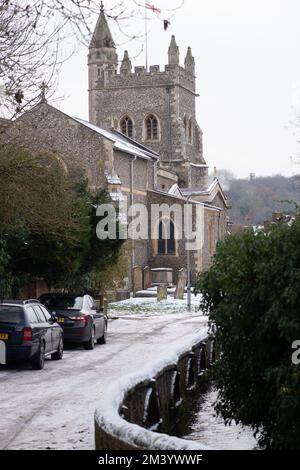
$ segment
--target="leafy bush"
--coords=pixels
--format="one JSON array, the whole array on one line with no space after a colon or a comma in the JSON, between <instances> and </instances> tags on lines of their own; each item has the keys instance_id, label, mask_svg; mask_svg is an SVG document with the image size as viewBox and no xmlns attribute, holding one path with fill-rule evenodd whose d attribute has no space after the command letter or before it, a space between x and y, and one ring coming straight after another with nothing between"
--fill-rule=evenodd
<instances>
[{"instance_id":1,"label":"leafy bush","mask_svg":"<svg viewBox=\"0 0 300 470\"><path fill-rule=\"evenodd\" d=\"M6 148L1 147L0 152L0 297L18 296L19 289L27 283L36 279L43 279L51 286L79 291L96 289L98 276L108 265L116 263L123 240L99 240L96 235L96 226L100 219L96 214L96 206L107 201L108 197L104 189L93 193L89 190L87 181L80 172L74 170L68 173L58 164L54 156L50 154L33 155L22 149Z\"/></svg>"},{"instance_id":2,"label":"leafy bush","mask_svg":"<svg viewBox=\"0 0 300 470\"><path fill-rule=\"evenodd\" d=\"M278 225L269 233L247 233L230 237L218 246L214 264L208 272L199 275L195 289L203 294L201 308L217 326L217 340L220 350L220 358L215 367L215 379L220 394L216 409L228 423L233 419L256 430L260 445L273 449L300 449L300 366L292 364L292 343L300 338L300 219L299 214L291 227L284 225Z\"/></svg>"}]
</instances>

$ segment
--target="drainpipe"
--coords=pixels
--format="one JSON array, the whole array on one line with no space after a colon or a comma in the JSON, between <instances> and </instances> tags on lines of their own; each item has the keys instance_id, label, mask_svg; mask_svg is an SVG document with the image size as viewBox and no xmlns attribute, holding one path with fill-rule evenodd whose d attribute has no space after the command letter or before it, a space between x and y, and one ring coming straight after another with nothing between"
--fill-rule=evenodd
<instances>
[{"instance_id":1,"label":"drainpipe","mask_svg":"<svg viewBox=\"0 0 300 470\"><path fill-rule=\"evenodd\" d=\"M135 157L131 159L130 166L130 204L132 208L134 201L133 190L134 192L134 163L137 159L137 156L133 156ZM135 252L135 246L133 238L131 241L131 270L132 286L134 289L133 280L133 269L135 265L135 255L134 250Z\"/></svg>"},{"instance_id":2,"label":"drainpipe","mask_svg":"<svg viewBox=\"0 0 300 470\"><path fill-rule=\"evenodd\" d=\"M218 241L220 241L222 237L221 236L221 211L219 211L218 218Z\"/></svg>"},{"instance_id":3,"label":"drainpipe","mask_svg":"<svg viewBox=\"0 0 300 470\"><path fill-rule=\"evenodd\" d=\"M173 145L172 138L172 127L171 108L171 88L168 86L166 89L168 96L168 102L167 107L168 105L168 112L167 110L169 124L168 137L168 142L169 152L168 150L169 156L169 166L171 165L172 155L172 149Z\"/></svg>"},{"instance_id":4,"label":"drainpipe","mask_svg":"<svg viewBox=\"0 0 300 470\"><path fill-rule=\"evenodd\" d=\"M186 251L187 261L186 260L187 268L187 308L188 312L191 312L191 265L190 250L187 249ZM187 205L188 204L190 203L190 199L192 196L193 195L189 195L186 200ZM186 237L186 243L188 243L188 239ZM186 221L189 223L191 221ZM187 213L189 213L188 210ZM192 224L192 219L191 222ZM188 224L186 225L189 226Z\"/></svg>"},{"instance_id":5,"label":"drainpipe","mask_svg":"<svg viewBox=\"0 0 300 470\"><path fill-rule=\"evenodd\" d=\"M153 178L154 190L157 190L158 189L157 180L157 172L158 168L159 160L158 160L154 162L153 167Z\"/></svg>"}]
</instances>

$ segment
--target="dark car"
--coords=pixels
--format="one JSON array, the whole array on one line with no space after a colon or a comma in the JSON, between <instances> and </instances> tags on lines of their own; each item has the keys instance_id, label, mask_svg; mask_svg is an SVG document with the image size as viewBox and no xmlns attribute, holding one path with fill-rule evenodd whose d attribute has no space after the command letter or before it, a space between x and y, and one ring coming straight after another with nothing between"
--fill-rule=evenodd
<instances>
[{"instance_id":1,"label":"dark car","mask_svg":"<svg viewBox=\"0 0 300 470\"><path fill-rule=\"evenodd\" d=\"M37 300L27 300L23 301L15 300L0 300L0 342L5 345L5 362L17 360L26 360L31 362L33 369L43 369L44 365L45 356L51 356L52 359L59 360L63 358L63 330L45 307Z\"/></svg>"},{"instance_id":2,"label":"dark car","mask_svg":"<svg viewBox=\"0 0 300 470\"><path fill-rule=\"evenodd\" d=\"M94 299L89 295L63 294L51 293L53 294L43 294L39 299L56 318L63 329L64 333L64 341L71 343L82 343L85 349L94 349L95 343L100 344L106 343L107 331L107 319L103 312L97 309Z\"/></svg>"}]
</instances>

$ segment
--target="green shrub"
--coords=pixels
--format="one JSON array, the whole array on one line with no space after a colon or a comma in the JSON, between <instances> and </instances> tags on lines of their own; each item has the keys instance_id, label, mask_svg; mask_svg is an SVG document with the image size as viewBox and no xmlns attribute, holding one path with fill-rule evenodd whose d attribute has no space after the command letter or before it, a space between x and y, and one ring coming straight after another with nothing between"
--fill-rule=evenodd
<instances>
[{"instance_id":1,"label":"green shrub","mask_svg":"<svg viewBox=\"0 0 300 470\"><path fill-rule=\"evenodd\" d=\"M230 237L218 246L214 264L208 272L199 275L196 284L196 290L204 295L200 306L203 310L217 326L217 341L220 351L220 358L215 367L214 375L219 392L217 410L227 422L233 420L252 427L255 431L259 431L257 436L261 445L273 449L300 449L300 365L292 364L292 343L296 340L300 340L300 219L298 215L294 224L290 227L286 225L277 225L267 235L263 233L247 233Z\"/></svg>"}]
</instances>

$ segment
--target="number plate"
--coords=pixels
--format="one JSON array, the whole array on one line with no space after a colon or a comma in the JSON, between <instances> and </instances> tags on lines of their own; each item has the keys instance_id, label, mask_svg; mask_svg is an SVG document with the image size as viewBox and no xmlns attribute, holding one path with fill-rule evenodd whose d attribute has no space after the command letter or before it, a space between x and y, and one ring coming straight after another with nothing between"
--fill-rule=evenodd
<instances>
[{"instance_id":1,"label":"number plate","mask_svg":"<svg viewBox=\"0 0 300 470\"><path fill-rule=\"evenodd\" d=\"M0 340L8 340L9 337L8 334L6 334L0 333Z\"/></svg>"},{"instance_id":2,"label":"number plate","mask_svg":"<svg viewBox=\"0 0 300 470\"><path fill-rule=\"evenodd\" d=\"M60 323L64 323L65 319L63 317L59 317L58 319L57 317L57 322Z\"/></svg>"}]
</instances>

